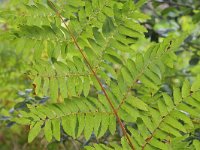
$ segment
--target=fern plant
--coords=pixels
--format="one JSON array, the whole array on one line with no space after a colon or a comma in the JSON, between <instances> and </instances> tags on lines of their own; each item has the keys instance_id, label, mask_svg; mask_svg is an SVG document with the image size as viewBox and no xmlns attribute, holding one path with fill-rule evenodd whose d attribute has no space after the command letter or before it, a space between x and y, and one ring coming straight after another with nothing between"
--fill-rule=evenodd
<instances>
[{"instance_id":1,"label":"fern plant","mask_svg":"<svg viewBox=\"0 0 200 150\"><path fill-rule=\"evenodd\" d=\"M26 74L33 80L33 94L50 96L50 102L44 105L28 105L28 109L19 111L19 117L12 120L20 124L30 125L30 130L28 138L28 142L32 142L42 130L42 132L49 143L53 140L61 141L61 130L75 139L83 135L87 141L93 133L99 140L108 130L111 134L115 134L118 126L123 133L120 144L116 142L100 143L84 147L86 149L125 149L181 149L186 148L195 149L199 149L199 141L195 140L191 143L183 141L200 126L194 122L199 123L200 105L200 80L199 76L192 84L186 79L181 87L174 86L171 93L164 90L163 86L167 72L171 68L173 68L173 64L177 57L175 52L181 44L187 34L176 36L169 36L159 43L151 43L147 46L143 45L140 50L134 48L139 43L141 39L145 39L146 28L141 24L150 18L141 12L140 7L147 1L141 0L134 4L131 0L73 0L54 2L50 1L44 2L39 0L35 1L24 1L17 2L25 4L18 6L18 10L0 13L4 18L8 19L8 22L17 24L18 28L14 28L10 35L14 43L20 45L20 49L25 49L32 52L32 63ZM18 13L18 16L12 15Z\"/></svg>"}]
</instances>

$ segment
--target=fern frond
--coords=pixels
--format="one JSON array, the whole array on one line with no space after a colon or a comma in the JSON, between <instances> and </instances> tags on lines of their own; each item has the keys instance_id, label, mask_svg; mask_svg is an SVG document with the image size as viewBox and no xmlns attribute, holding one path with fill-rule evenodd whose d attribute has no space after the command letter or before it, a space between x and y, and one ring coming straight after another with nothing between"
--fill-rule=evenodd
<instances>
[{"instance_id":1,"label":"fern frond","mask_svg":"<svg viewBox=\"0 0 200 150\"><path fill-rule=\"evenodd\" d=\"M130 51L129 45L134 43L137 40L131 40L133 39L142 37L144 32L146 32L145 28L139 24L137 19L133 18L129 14L133 13L132 7L134 7L134 11L138 11L136 6L130 1L124 3L113 1L106 1L103 4L99 3L103 11L96 10L96 5L91 5L96 2L88 2L79 7L78 17L70 17L69 25L78 42L88 57L89 61L92 62L93 69L98 68L97 73L103 81L104 81L109 85L112 78L117 80L117 76L114 69L110 65L110 63L122 65L125 60L121 57L122 55L117 50L126 52ZM74 64L76 64L75 69L80 68L84 62L76 52L76 49L70 39L69 33L60 25L54 23L50 25L21 25L20 29L17 32L17 36L21 38L27 38L35 43L33 47L34 51L34 59L38 61L39 58L46 59L53 59L57 60L66 58L72 60L72 62L63 62L68 65L69 70L74 70ZM66 88L60 89L61 83L63 87L69 86L70 81L76 81L81 85L84 81L81 75L86 74L85 78L87 82L86 88L87 86L89 89L88 82L95 86L97 90L100 90L93 77L89 78L90 74L85 71L75 71L72 74L70 71L62 71L63 74L58 73L59 68L55 68L55 73L48 67L44 71L30 72L33 80L37 88L35 93L37 94L41 85L45 87L45 92L41 88L41 92L47 94L47 90L46 87L48 83L48 79L43 80L46 75L53 81L53 86L58 87L52 96L54 102L59 99L59 92L61 91L62 98L73 96L78 96L82 93L82 89L74 90L76 86L72 87L68 95ZM106 16L101 21L101 27L95 24L96 17L93 15ZM85 25L82 25L86 22L81 22L80 18L84 18L87 22L87 31ZM30 6L39 10L40 4L35 4ZM48 12L52 14L45 6L40 6ZM77 75L77 77L69 77L70 74ZM82 11L83 11L87 12L85 17ZM73 59L77 56L78 62ZM88 91L83 94L87 96ZM68 80L67 85L63 84ZM118 13L120 13L121 18L119 18ZM62 80L63 82L59 81L59 84L57 80ZM73 28L75 24L77 28ZM44 73L44 77L40 75ZM114 12L112 11L114 6ZM113 14L107 12L113 12ZM78 24L80 24L80 29L78 25ZM108 73L103 73L105 71Z\"/></svg>"},{"instance_id":2,"label":"fern frond","mask_svg":"<svg viewBox=\"0 0 200 150\"><path fill-rule=\"evenodd\" d=\"M21 116L18 120L16 117L15 121L21 124L27 124L31 126L29 137L29 142L31 142L39 133L43 128L44 134L47 140L51 141L53 137L59 142L61 134L61 126L66 134L75 138L76 138L83 134L87 140L89 139L92 133L93 133L99 138L104 135L105 132L109 129L111 133L115 134L114 133L116 129L116 122L115 117L110 108L106 107L101 102L94 98L75 98L71 100L67 100L61 104L49 104L47 105L34 107L30 106L30 112L21 111L20 114ZM37 132L34 131L37 130Z\"/></svg>"},{"instance_id":3,"label":"fern frond","mask_svg":"<svg viewBox=\"0 0 200 150\"><path fill-rule=\"evenodd\" d=\"M192 91L189 82L186 80L183 85L182 89L176 88L173 89L173 100L167 93L163 93L157 104L152 106L148 108L149 111L140 115L141 120L138 120L137 123L138 128L136 129L130 128L130 130L134 139L138 139L137 144L140 148L144 149L146 147L151 148L169 149L171 139L185 135L189 135L193 126L192 118L199 118L200 111L199 94L200 94L199 89L195 91Z\"/></svg>"},{"instance_id":4,"label":"fern frond","mask_svg":"<svg viewBox=\"0 0 200 150\"><path fill-rule=\"evenodd\" d=\"M166 56L173 55L173 53L177 46L181 44L183 39L177 40L173 42L170 42L173 40L165 39L167 40L162 42L164 43L154 45L149 48L144 54L144 55L140 54L136 56L136 60L134 61L130 59L129 58L125 65L121 68L120 72L121 72L118 76L118 82L115 86L111 86L111 92L113 89L113 95L115 95L118 100L118 104L117 108L119 111L121 107L123 107L123 104L126 104L126 100L128 99L132 99L134 98L129 98L131 94L131 90L135 88L135 89L139 90L139 86L144 86L150 89L152 89L151 92L154 95L159 89L162 84L162 78L164 78L164 74L166 65L168 65L168 62L173 60L175 58L172 58ZM168 61L165 61L164 61L166 57L168 58ZM131 114L139 114L135 112ZM137 117L137 115L135 115L135 120ZM127 108L121 108L126 110ZM114 92L117 90L119 92ZM166 43L169 42L168 44ZM115 94L118 93L117 95Z\"/></svg>"},{"instance_id":5,"label":"fern frond","mask_svg":"<svg viewBox=\"0 0 200 150\"><path fill-rule=\"evenodd\" d=\"M92 83L90 81L93 75L89 72L87 68L85 68L78 57L73 57L74 62L70 61L67 61L67 63L63 63L62 61L56 61L52 63L49 61L37 61L33 66L33 68L30 73L30 77L35 79L34 80L33 84L36 85L35 92L35 94L37 94L41 91L44 95L48 95L53 93L57 94L55 96L51 97L52 101L61 100L68 97L76 96L80 96L82 92L86 97L89 93L90 87ZM54 84L51 89L49 84ZM60 96L59 98L59 94L61 94Z\"/></svg>"},{"instance_id":6,"label":"fern frond","mask_svg":"<svg viewBox=\"0 0 200 150\"><path fill-rule=\"evenodd\" d=\"M96 70L101 79L105 81L109 85L112 78L117 80L117 76L114 69L110 65L110 63L122 65L125 61L119 51L123 53L132 51L131 50L129 45L134 44L137 39L144 36L143 34L147 30L139 24L139 20L132 15L134 12L138 12L139 5L135 5L130 1L125 2L105 0L106 1L79 1L80 3L70 1L66 3L62 2L60 5L60 13L68 19L68 25L72 31L78 42L83 49L92 65L93 69ZM26 4L21 8L23 13L19 12L19 16L23 14L23 18L17 17L22 20L18 22L19 28L15 32L15 39L27 39L27 43L19 47L22 49L29 45L34 51L33 59L35 60L36 67L41 58L42 59L48 61L52 61L56 60L57 62L61 60L64 64L68 64L69 71L57 74L59 69L47 67L39 70L30 72L30 74L36 86L36 95L40 91L45 94L47 94L49 79L45 78L46 74L50 78L54 86L58 88L53 91L52 98L54 102L59 99L59 92L61 91L62 98L73 96L78 96L82 93L82 89L75 89L76 86L72 87L70 92L68 89L70 94L66 94L66 88L63 89L59 88L62 84L63 87L70 87L70 81L77 81L77 85L83 83L84 79L80 76L84 75L87 82L86 86L88 88L84 94L86 97L89 90L88 82L96 87L97 90L101 90L92 78L86 69L82 71L75 71L71 74L72 69L78 70L84 62L79 54L77 54L77 50L66 29L61 24L61 20L57 17L55 17L55 13L45 5L41 3L33 3L31 4ZM34 22L30 22L30 16L33 18L37 18ZM74 60L75 56L77 57L78 63ZM77 77L68 77L71 75L77 75ZM45 86L44 91L42 87L39 91L40 86ZM71 8L67 10L62 8ZM62 61L66 59L71 61ZM45 20L41 19L43 16ZM94 68L100 68L97 70ZM108 73L104 73L105 70ZM33 12L38 12L34 14ZM44 10L44 12L40 11Z\"/></svg>"},{"instance_id":7,"label":"fern frond","mask_svg":"<svg viewBox=\"0 0 200 150\"><path fill-rule=\"evenodd\" d=\"M137 120L132 118L136 116L128 116L132 119L126 120L132 122L136 122L136 127L132 126L128 126L128 129L131 133L131 138L136 149L160 149L164 150L173 149L179 149L176 147L174 147L173 142L178 140L178 138L183 141L187 138L194 128L193 118L199 118L200 110L200 90L194 82L190 87L190 83L186 80L183 84L181 91L178 87L173 89L173 99L167 93L163 93L158 102L154 105L149 106L145 112L140 112ZM119 144L111 143L107 146L100 144L95 144L92 146L84 147L87 149L94 149L96 148L109 150L112 149L131 149L126 140L122 138L121 142L122 146L117 145ZM191 145L186 141L178 147L180 148L189 147L194 150L196 145ZM133 102L129 107L129 110L126 106L126 111L130 110L132 111L128 113L129 115L134 113L133 109L138 107L132 105L137 105L137 103L133 104ZM196 87L193 91L191 87ZM146 107L144 106L142 109Z\"/></svg>"}]
</instances>

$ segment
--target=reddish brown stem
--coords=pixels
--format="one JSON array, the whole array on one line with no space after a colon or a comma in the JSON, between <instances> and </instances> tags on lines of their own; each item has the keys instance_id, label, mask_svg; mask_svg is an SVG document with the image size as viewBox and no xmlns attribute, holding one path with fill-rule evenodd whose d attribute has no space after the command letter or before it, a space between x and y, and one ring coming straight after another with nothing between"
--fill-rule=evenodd
<instances>
[{"instance_id":1,"label":"reddish brown stem","mask_svg":"<svg viewBox=\"0 0 200 150\"><path fill-rule=\"evenodd\" d=\"M126 131L126 130L117 112L114 107L114 106L111 101L108 95L101 82L96 73L93 69L87 58L87 57L84 53L81 47L79 46L75 37L68 26L65 22L61 15L53 3L49 0L48 1L49 3L52 7L56 13L59 18L61 19L68 31L75 45L79 50L88 67L91 71L95 77L98 82L98 83L100 86L107 100L113 111L122 130L124 135L128 141L129 144L132 149L133 150L135 150L134 146L129 137L127 132Z\"/></svg>"}]
</instances>

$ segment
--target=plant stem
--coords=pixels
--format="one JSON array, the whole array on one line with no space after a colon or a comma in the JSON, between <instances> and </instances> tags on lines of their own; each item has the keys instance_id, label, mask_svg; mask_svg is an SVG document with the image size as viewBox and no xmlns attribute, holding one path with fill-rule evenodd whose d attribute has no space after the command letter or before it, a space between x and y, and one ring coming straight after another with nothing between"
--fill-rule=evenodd
<instances>
[{"instance_id":1,"label":"plant stem","mask_svg":"<svg viewBox=\"0 0 200 150\"><path fill-rule=\"evenodd\" d=\"M98 83L100 86L107 100L113 111L122 130L124 135L128 141L129 144L132 149L133 150L135 150L134 146L129 137L127 132L126 131L126 130L118 114L114 107L114 106L111 101L108 95L99 78L96 73L93 69L90 63L87 58L87 57L84 53L82 49L79 45L75 37L71 31L69 27L65 22L61 15L53 3L49 0L48 1L52 7L55 11L57 15L61 20L64 24L68 31L75 45L79 50L79 52L80 52L88 67L91 71L95 77L98 82Z\"/></svg>"}]
</instances>

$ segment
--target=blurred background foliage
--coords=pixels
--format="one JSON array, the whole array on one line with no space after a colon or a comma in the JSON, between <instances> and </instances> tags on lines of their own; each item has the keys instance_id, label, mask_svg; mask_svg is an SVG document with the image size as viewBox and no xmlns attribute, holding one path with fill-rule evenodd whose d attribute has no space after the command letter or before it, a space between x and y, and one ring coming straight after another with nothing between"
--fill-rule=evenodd
<instances>
[{"instance_id":1,"label":"blurred background foliage","mask_svg":"<svg viewBox=\"0 0 200 150\"><path fill-rule=\"evenodd\" d=\"M0 150L20 150L50 149L54 150L59 149L79 149L79 145L84 145L79 141L74 141L69 137L65 137L61 143L53 142L49 144L42 137L38 138L31 144L27 144L27 138L29 127L25 126L21 127L10 121L10 118L15 115L15 111L26 105L23 104L45 103L48 97L34 97L31 91L32 85L26 75L27 66L31 63L32 52L25 49L21 49L21 45L26 43L12 41L8 33L18 27L12 22L7 22L7 20L1 18L1 13L6 10L15 10L20 13L20 5L22 5L22 1L14 0L0 0ZM187 37L183 44L176 52L177 55L175 56L176 62L168 65L175 67L168 70L166 75L167 77L163 89L170 92L170 88L172 84L180 85L185 78L186 77L193 81L196 78L200 78L200 72L200 0L150 0L142 7L142 11L149 15L150 19L146 22L141 23L149 30L146 34L146 38L142 39L133 47L142 51L143 48L148 46L151 42L159 42L169 35L180 35L185 31ZM198 129L188 140L196 139L200 141L200 132ZM199 126L199 119L195 125ZM8 16L12 16L12 14L7 14Z\"/></svg>"}]
</instances>

